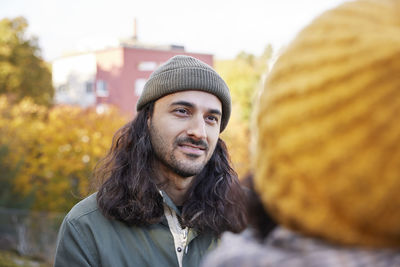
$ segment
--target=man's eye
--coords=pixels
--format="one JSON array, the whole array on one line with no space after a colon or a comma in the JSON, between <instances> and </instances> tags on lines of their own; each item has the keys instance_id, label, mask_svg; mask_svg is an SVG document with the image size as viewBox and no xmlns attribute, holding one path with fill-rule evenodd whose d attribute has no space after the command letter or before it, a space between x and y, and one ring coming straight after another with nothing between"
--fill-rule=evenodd
<instances>
[{"instance_id":1,"label":"man's eye","mask_svg":"<svg viewBox=\"0 0 400 267\"><path fill-rule=\"evenodd\" d=\"M215 116L209 115L211 116L207 116L207 120L213 123L217 123L218 122L218 118Z\"/></svg>"},{"instance_id":2,"label":"man's eye","mask_svg":"<svg viewBox=\"0 0 400 267\"><path fill-rule=\"evenodd\" d=\"M175 109L174 112L178 114L188 114L188 111L186 109L182 108L177 108L179 109Z\"/></svg>"}]
</instances>

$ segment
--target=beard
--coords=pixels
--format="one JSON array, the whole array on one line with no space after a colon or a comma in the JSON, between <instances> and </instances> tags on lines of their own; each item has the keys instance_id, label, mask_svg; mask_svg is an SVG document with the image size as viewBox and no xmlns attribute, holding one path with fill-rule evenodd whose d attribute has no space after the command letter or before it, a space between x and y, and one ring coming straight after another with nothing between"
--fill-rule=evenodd
<instances>
[{"instance_id":1,"label":"beard","mask_svg":"<svg viewBox=\"0 0 400 267\"><path fill-rule=\"evenodd\" d=\"M207 143L202 140L196 140L192 138L188 137L184 137L176 138L171 146L158 130L150 122L150 135L151 143L156 159L161 163L167 167L173 172L181 177L186 178L194 176L198 174L202 171L209 160L211 156L209 152L209 148ZM204 150L206 155L203 161L199 162L195 160L201 156L193 154L185 154L182 159L178 159L174 153L177 148L184 143L190 143L197 146L201 146Z\"/></svg>"}]
</instances>

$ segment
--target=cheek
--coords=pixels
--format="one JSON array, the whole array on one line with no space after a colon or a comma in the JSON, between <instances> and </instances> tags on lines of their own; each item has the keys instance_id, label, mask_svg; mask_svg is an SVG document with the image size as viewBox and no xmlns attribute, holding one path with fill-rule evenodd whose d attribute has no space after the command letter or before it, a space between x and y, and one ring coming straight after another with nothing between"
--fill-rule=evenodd
<instances>
[{"instance_id":1,"label":"cheek","mask_svg":"<svg viewBox=\"0 0 400 267\"><path fill-rule=\"evenodd\" d=\"M155 122L153 122L154 128L153 126L153 130L157 131L160 137L164 142L169 143L169 145L174 142L179 132L179 124L170 121L166 119L162 119Z\"/></svg>"},{"instance_id":2,"label":"cheek","mask_svg":"<svg viewBox=\"0 0 400 267\"><path fill-rule=\"evenodd\" d=\"M213 151L217 143L219 136L219 131L212 131L210 132L209 132L208 136L209 142L209 146L213 148Z\"/></svg>"},{"instance_id":3,"label":"cheek","mask_svg":"<svg viewBox=\"0 0 400 267\"><path fill-rule=\"evenodd\" d=\"M166 123L162 125L159 130L160 130L160 132L165 138L166 139L173 140L176 138L179 131L178 126L173 124L174 123Z\"/></svg>"}]
</instances>

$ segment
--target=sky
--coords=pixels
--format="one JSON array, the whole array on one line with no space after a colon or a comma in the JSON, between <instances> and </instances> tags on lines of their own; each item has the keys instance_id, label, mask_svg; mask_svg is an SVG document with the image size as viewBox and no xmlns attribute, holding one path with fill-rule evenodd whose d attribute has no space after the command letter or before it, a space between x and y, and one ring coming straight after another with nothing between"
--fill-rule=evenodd
<instances>
[{"instance_id":1,"label":"sky","mask_svg":"<svg viewBox=\"0 0 400 267\"><path fill-rule=\"evenodd\" d=\"M275 51L288 44L302 28L323 12L342 3L347 0L201 0L111 0L0 0L0 19L24 16L29 22L28 34L38 37L44 59L50 61L66 53L76 51L87 51L117 46L120 39L128 38L133 35L134 22L136 18L138 41L145 43L163 45L174 44L183 45L188 52L212 53L217 59L225 59L234 58L241 50L259 56L267 45L271 44Z\"/></svg>"}]
</instances>

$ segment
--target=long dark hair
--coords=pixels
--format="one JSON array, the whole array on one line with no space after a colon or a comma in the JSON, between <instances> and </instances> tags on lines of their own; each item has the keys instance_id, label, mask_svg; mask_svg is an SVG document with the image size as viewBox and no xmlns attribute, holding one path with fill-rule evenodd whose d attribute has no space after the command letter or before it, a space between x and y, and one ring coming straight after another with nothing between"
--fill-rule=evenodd
<instances>
[{"instance_id":1,"label":"long dark hair","mask_svg":"<svg viewBox=\"0 0 400 267\"><path fill-rule=\"evenodd\" d=\"M147 120L152 114L154 106L154 101L145 106L137 115L135 119L118 130L113 139L112 145L107 155L97 166L95 170L95 178L102 182L97 195L97 200L99 208L106 217L121 221L129 225L142 226L152 224L160 221L164 213L162 197L159 192L154 180L155 174L152 167L154 156L151 144ZM218 235L225 231L239 232L245 228L246 224L244 201L244 195L236 174L231 166L225 143L219 138L214 152L208 163L196 177L188 193L188 197L182 208L182 225L192 227L201 232L206 231Z\"/></svg>"},{"instance_id":2,"label":"long dark hair","mask_svg":"<svg viewBox=\"0 0 400 267\"><path fill-rule=\"evenodd\" d=\"M254 176L252 173L248 173L241 181L241 185L245 186L246 200L246 209L248 225L252 229L254 233L256 238L260 241L262 241L276 228L277 224L271 216L268 211L264 206L258 194L255 190L254 183Z\"/></svg>"}]
</instances>

